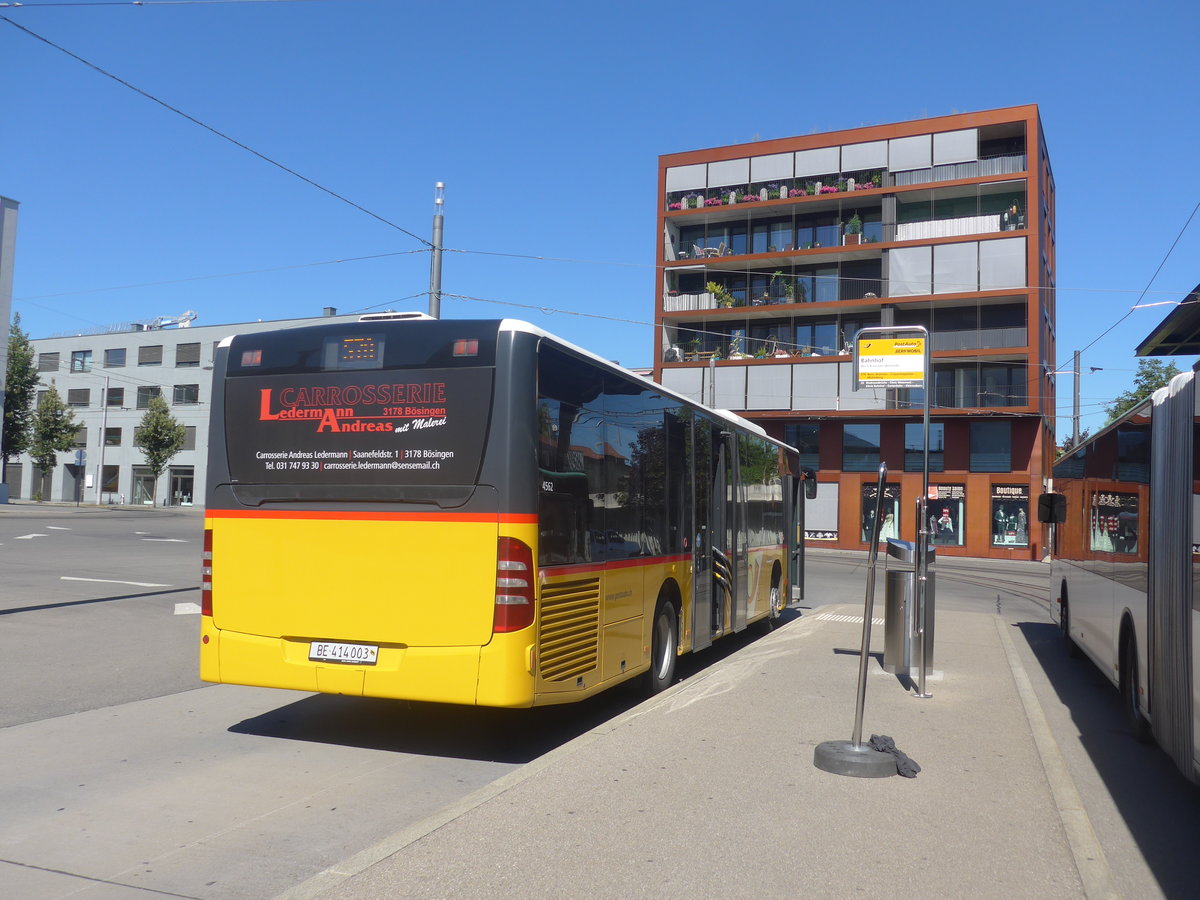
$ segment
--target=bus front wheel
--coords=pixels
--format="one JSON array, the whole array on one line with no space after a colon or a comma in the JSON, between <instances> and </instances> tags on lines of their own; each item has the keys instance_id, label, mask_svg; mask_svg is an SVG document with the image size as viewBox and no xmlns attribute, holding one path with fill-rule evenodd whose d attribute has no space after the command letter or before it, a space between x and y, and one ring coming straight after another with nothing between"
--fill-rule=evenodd
<instances>
[{"instance_id":1,"label":"bus front wheel","mask_svg":"<svg viewBox=\"0 0 1200 900\"><path fill-rule=\"evenodd\" d=\"M674 605L665 598L660 598L657 605L652 626L650 667L644 678L645 692L649 697L664 690L672 683L675 671L678 643L678 621Z\"/></svg>"}]
</instances>

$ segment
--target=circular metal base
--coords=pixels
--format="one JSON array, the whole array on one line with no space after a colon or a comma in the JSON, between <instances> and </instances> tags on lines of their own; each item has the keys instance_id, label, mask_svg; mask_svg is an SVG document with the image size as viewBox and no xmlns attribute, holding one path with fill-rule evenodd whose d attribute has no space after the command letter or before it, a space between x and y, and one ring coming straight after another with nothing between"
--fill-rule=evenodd
<instances>
[{"instance_id":1,"label":"circular metal base","mask_svg":"<svg viewBox=\"0 0 1200 900\"><path fill-rule=\"evenodd\" d=\"M839 775L869 778L887 777L897 774L896 760L893 755L874 750L868 744L861 744L856 748L852 741L826 741L816 747L814 755L814 764L818 769Z\"/></svg>"}]
</instances>

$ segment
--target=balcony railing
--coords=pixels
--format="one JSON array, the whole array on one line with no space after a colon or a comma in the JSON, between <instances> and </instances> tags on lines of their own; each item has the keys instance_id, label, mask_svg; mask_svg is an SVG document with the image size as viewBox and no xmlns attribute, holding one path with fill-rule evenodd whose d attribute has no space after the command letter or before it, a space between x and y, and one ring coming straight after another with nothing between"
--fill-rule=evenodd
<instances>
[{"instance_id":1,"label":"balcony railing","mask_svg":"<svg viewBox=\"0 0 1200 900\"><path fill-rule=\"evenodd\" d=\"M784 199L795 199L807 196L833 195L883 187L886 183L886 173L882 168L851 173L834 173L820 176L780 179L775 181L738 185L714 186L701 189L669 192L666 199L667 211L709 208Z\"/></svg>"},{"instance_id":2,"label":"balcony railing","mask_svg":"<svg viewBox=\"0 0 1200 900\"><path fill-rule=\"evenodd\" d=\"M663 298L663 312L699 311L723 308L736 308L831 302L842 300L875 299L886 296L883 279L801 275L776 275L773 285L763 290L740 288L729 289L722 296L711 292L686 292L668 291Z\"/></svg>"},{"instance_id":3,"label":"balcony railing","mask_svg":"<svg viewBox=\"0 0 1200 900\"><path fill-rule=\"evenodd\" d=\"M1014 154L994 157L973 161L934 166L930 168L891 173L895 186L903 186L976 177L985 177L1015 174L1026 170L1026 154Z\"/></svg>"}]
</instances>

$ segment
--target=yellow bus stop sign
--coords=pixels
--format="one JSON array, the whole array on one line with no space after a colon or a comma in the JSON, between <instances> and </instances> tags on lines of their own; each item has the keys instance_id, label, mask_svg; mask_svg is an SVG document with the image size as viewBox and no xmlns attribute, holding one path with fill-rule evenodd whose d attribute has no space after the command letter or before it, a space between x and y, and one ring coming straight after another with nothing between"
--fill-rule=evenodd
<instances>
[{"instance_id":1,"label":"yellow bus stop sign","mask_svg":"<svg viewBox=\"0 0 1200 900\"><path fill-rule=\"evenodd\" d=\"M868 335L859 338L856 345L855 364L858 387L900 387L921 388L925 385L926 350L924 337L880 338Z\"/></svg>"}]
</instances>

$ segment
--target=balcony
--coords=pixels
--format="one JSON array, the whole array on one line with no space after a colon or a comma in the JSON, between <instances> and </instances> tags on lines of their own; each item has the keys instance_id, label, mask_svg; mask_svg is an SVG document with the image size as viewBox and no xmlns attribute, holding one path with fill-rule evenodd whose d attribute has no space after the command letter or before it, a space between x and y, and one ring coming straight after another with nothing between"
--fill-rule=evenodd
<instances>
[{"instance_id":1,"label":"balcony","mask_svg":"<svg viewBox=\"0 0 1200 900\"><path fill-rule=\"evenodd\" d=\"M875 300L886 295L883 279L879 278L846 277L780 273L770 277L756 276L757 284L751 283L749 287L724 285L710 281L706 286L707 290L694 292L668 290L663 296L663 311L668 313L737 308L771 307L850 300Z\"/></svg>"},{"instance_id":2,"label":"balcony","mask_svg":"<svg viewBox=\"0 0 1200 900\"><path fill-rule=\"evenodd\" d=\"M851 173L833 173L815 177L796 178L740 185L711 186L703 190L676 191L667 193L666 208L669 212L783 200L792 200L800 198L851 193L857 191L877 189L886 185L886 173L882 168Z\"/></svg>"},{"instance_id":3,"label":"balcony","mask_svg":"<svg viewBox=\"0 0 1200 900\"><path fill-rule=\"evenodd\" d=\"M989 157L974 161L935 166L928 168L892 173L891 177L895 186L904 186L979 177L989 177L1022 173L1026 170L1026 155L1022 153Z\"/></svg>"}]
</instances>

